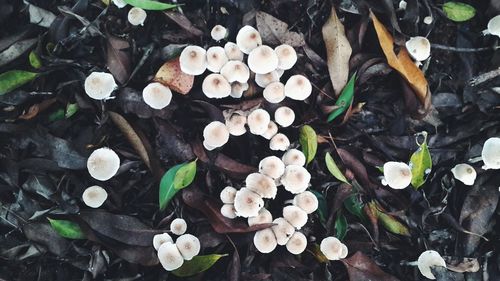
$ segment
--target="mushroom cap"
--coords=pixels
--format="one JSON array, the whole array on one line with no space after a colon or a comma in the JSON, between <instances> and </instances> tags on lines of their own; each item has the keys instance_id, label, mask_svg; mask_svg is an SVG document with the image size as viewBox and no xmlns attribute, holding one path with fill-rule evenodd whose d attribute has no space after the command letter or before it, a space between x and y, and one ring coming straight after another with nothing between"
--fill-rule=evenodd
<instances>
[{"instance_id":1,"label":"mushroom cap","mask_svg":"<svg viewBox=\"0 0 500 281\"><path fill-rule=\"evenodd\" d=\"M246 133L246 130L245 125L247 121L247 117L246 116L235 113L225 119L225 124L230 134L236 136L240 136Z\"/></svg>"},{"instance_id":2,"label":"mushroom cap","mask_svg":"<svg viewBox=\"0 0 500 281\"><path fill-rule=\"evenodd\" d=\"M222 70L221 69L228 61L228 59L225 51L222 47L218 46L214 46L209 48L206 52L207 60L207 69L212 72L217 73Z\"/></svg>"},{"instance_id":3,"label":"mushroom cap","mask_svg":"<svg viewBox=\"0 0 500 281\"><path fill-rule=\"evenodd\" d=\"M302 166L294 165L289 165L285 167L285 173L281 178L281 182L286 190L294 194L297 194L305 191L309 184L311 177L310 173Z\"/></svg>"},{"instance_id":4,"label":"mushroom cap","mask_svg":"<svg viewBox=\"0 0 500 281\"><path fill-rule=\"evenodd\" d=\"M259 212L257 216L251 217L248 218L248 225L251 226L259 224L270 223L272 222L273 218L272 219L272 215L266 208L262 208Z\"/></svg>"},{"instance_id":5,"label":"mushroom cap","mask_svg":"<svg viewBox=\"0 0 500 281\"><path fill-rule=\"evenodd\" d=\"M207 66L206 51L205 49L199 46L190 45L183 49L180 55L179 59L180 67L181 71L187 74L192 75L199 75L206 71Z\"/></svg>"},{"instance_id":6,"label":"mushroom cap","mask_svg":"<svg viewBox=\"0 0 500 281\"><path fill-rule=\"evenodd\" d=\"M142 93L144 102L148 105L154 109L162 109L170 104L172 97L172 93L170 89L162 84L157 82L154 82L149 84L144 88Z\"/></svg>"},{"instance_id":7,"label":"mushroom cap","mask_svg":"<svg viewBox=\"0 0 500 281\"><path fill-rule=\"evenodd\" d=\"M308 191L303 192L296 195L295 196L293 200L293 204L303 210L308 214L312 213L318 209L319 203L317 198L312 192Z\"/></svg>"},{"instance_id":8,"label":"mushroom cap","mask_svg":"<svg viewBox=\"0 0 500 281\"><path fill-rule=\"evenodd\" d=\"M214 73L212 73L205 77L202 84L202 90L205 95L209 98L224 98L230 96L231 92L231 86L229 82L225 79L223 75Z\"/></svg>"},{"instance_id":9,"label":"mushroom cap","mask_svg":"<svg viewBox=\"0 0 500 281\"><path fill-rule=\"evenodd\" d=\"M265 74L274 71L278 66L278 57L272 48L263 44L262 46L257 47L250 52L247 60L248 66L254 73L259 74Z\"/></svg>"},{"instance_id":10,"label":"mushroom cap","mask_svg":"<svg viewBox=\"0 0 500 281\"><path fill-rule=\"evenodd\" d=\"M236 38L236 43L239 48L243 53L248 54L254 49L259 46L262 45L262 40L260 34L256 29L251 26L247 25L244 25L238 32Z\"/></svg>"},{"instance_id":11,"label":"mushroom cap","mask_svg":"<svg viewBox=\"0 0 500 281\"><path fill-rule=\"evenodd\" d=\"M87 161L87 168L90 175L95 179L102 181L108 180L114 176L117 172L120 166L120 160L117 154L113 150L109 148L104 147L95 150L92 152Z\"/></svg>"},{"instance_id":12,"label":"mushroom cap","mask_svg":"<svg viewBox=\"0 0 500 281\"><path fill-rule=\"evenodd\" d=\"M229 83L238 82L243 83L247 83L248 80L250 76L250 72L248 66L244 63L240 61L234 60L230 61L229 61L221 68L220 72Z\"/></svg>"},{"instance_id":13,"label":"mushroom cap","mask_svg":"<svg viewBox=\"0 0 500 281\"><path fill-rule=\"evenodd\" d=\"M263 92L263 96L266 100L267 101L271 103L278 103L284 100L285 98L284 88L284 84L278 81L277 82L273 82L267 85L264 90Z\"/></svg>"},{"instance_id":14,"label":"mushroom cap","mask_svg":"<svg viewBox=\"0 0 500 281\"><path fill-rule=\"evenodd\" d=\"M209 144L208 144L206 140L204 140L203 143L202 143L206 150L211 151L217 148L218 147L213 146Z\"/></svg>"},{"instance_id":15,"label":"mushroom cap","mask_svg":"<svg viewBox=\"0 0 500 281\"><path fill-rule=\"evenodd\" d=\"M112 0L113 4L119 8L121 9L122 8L126 6L128 4L125 1L121 0Z\"/></svg>"},{"instance_id":16,"label":"mushroom cap","mask_svg":"<svg viewBox=\"0 0 500 281\"><path fill-rule=\"evenodd\" d=\"M258 194L263 198L273 198L276 196L277 190L276 184L272 178L260 173L250 173L246 178L245 182L248 189Z\"/></svg>"},{"instance_id":17,"label":"mushroom cap","mask_svg":"<svg viewBox=\"0 0 500 281\"><path fill-rule=\"evenodd\" d=\"M276 238L278 245L285 245L289 240L295 231L295 228L287 221L282 217L278 218L277 218L273 221L274 225L271 228Z\"/></svg>"},{"instance_id":18,"label":"mushroom cap","mask_svg":"<svg viewBox=\"0 0 500 281\"><path fill-rule=\"evenodd\" d=\"M277 134L271 138L270 143L270 148L271 150L275 150L286 151L290 145L290 142L287 136L281 133L279 133Z\"/></svg>"},{"instance_id":19,"label":"mushroom cap","mask_svg":"<svg viewBox=\"0 0 500 281\"><path fill-rule=\"evenodd\" d=\"M417 265L419 270L422 275L429 279L435 280L436 278L433 274L431 270L432 265L433 266L439 266L446 267L446 263L439 253L435 251L431 250L427 250L429 251L424 251L419 257L417 261Z\"/></svg>"},{"instance_id":20,"label":"mushroom cap","mask_svg":"<svg viewBox=\"0 0 500 281\"><path fill-rule=\"evenodd\" d=\"M342 242L335 237L331 236L323 239L320 244L320 249L323 254L330 260L337 260L341 259L343 255L347 252L344 248Z\"/></svg>"},{"instance_id":21,"label":"mushroom cap","mask_svg":"<svg viewBox=\"0 0 500 281\"><path fill-rule=\"evenodd\" d=\"M412 172L410 167L406 163L400 162L390 162L385 163L383 167L384 175L384 179L382 183L394 189L403 189L410 185L412 178Z\"/></svg>"},{"instance_id":22,"label":"mushroom cap","mask_svg":"<svg viewBox=\"0 0 500 281\"><path fill-rule=\"evenodd\" d=\"M490 19L487 25L488 33L500 37L500 15L498 15Z\"/></svg>"},{"instance_id":23,"label":"mushroom cap","mask_svg":"<svg viewBox=\"0 0 500 281\"><path fill-rule=\"evenodd\" d=\"M147 15L147 13L142 8L134 7L129 10L127 18L130 24L131 24L135 26L139 25L143 25L146 19Z\"/></svg>"},{"instance_id":24,"label":"mushroom cap","mask_svg":"<svg viewBox=\"0 0 500 281\"><path fill-rule=\"evenodd\" d=\"M234 98L241 98L246 90L248 90L249 86L247 83L244 83L234 82L232 83L231 84L231 91L230 96Z\"/></svg>"},{"instance_id":25,"label":"mushroom cap","mask_svg":"<svg viewBox=\"0 0 500 281\"><path fill-rule=\"evenodd\" d=\"M214 147L220 147L227 143L229 139L229 132L225 124L219 121L213 121L207 125L204 129L203 133L204 139L204 145L205 143L209 146Z\"/></svg>"},{"instance_id":26,"label":"mushroom cap","mask_svg":"<svg viewBox=\"0 0 500 281\"><path fill-rule=\"evenodd\" d=\"M106 200L108 196L108 195L105 189L99 186L96 185L86 188L82 195L82 199L85 204L89 207L93 208L97 208L101 206Z\"/></svg>"},{"instance_id":27,"label":"mushroom cap","mask_svg":"<svg viewBox=\"0 0 500 281\"><path fill-rule=\"evenodd\" d=\"M275 156L270 156L263 158L259 163L259 171L260 173L272 178L272 179L276 179L280 178L283 174L285 169L285 166L282 160Z\"/></svg>"},{"instance_id":28,"label":"mushroom cap","mask_svg":"<svg viewBox=\"0 0 500 281\"><path fill-rule=\"evenodd\" d=\"M426 38L421 36L417 36L415 37L411 37L406 43L406 48L408 51L411 57L412 57L417 61L421 61L425 60L430 56L431 46L429 40Z\"/></svg>"},{"instance_id":29,"label":"mushroom cap","mask_svg":"<svg viewBox=\"0 0 500 281\"><path fill-rule=\"evenodd\" d=\"M176 243L175 243L180 253L184 259L185 260L191 260L195 255L196 257L199 253L201 248L199 239L193 235L189 234L183 234L177 238Z\"/></svg>"},{"instance_id":30,"label":"mushroom cap","mask_svg":"<svg viewBox=\"0 0 500 281\"><path fill-rule=\"evenodd\" d=\"M250 217L257 216L260 209L264 206L264 202L261 196L247 188L242 188L237 191L235 198L234 205L237 215L241 217L246 217L246 218Z\"/></svg>"},{"instance_id":31,"label":"mushroom cap","mask_svg":"<svg viewBox=\"0 0 500 281\"><path fill-rule=\"evenodd\" d=\"M176 218L171 222L170 227L171 232L176 235L181 235L185 233L187 229L187 224L185 220L181 218Z\"/></svg>"},{"instance_id":32,"label":"mushroom cap","mask_svg":"<svg viewBox=\"0 0 500 281\"><path fill-rule=\"evenodd\" d=\"M431 16L425 16L423 20L424 24L430 25L433 21L433 17Z\"/></svg>"},{"instance_id":33,"label":"mushroom cap","mask_svg":"<svg viewBox=\"0 0 500 281\"><path fill-rule=\"evenodd\" d=\"M212 28L211 33L212 40L219 41L225 38L227 33L227 31L225 27L221 25L216 25Z\"/></svg>"},{"instance_id":34,"label":"mushroom cap","mask_svg":"<svg viewBox=\"0 0 500 281\"><path fill-rule=\"evenodd\" d=\"M283 161L285 165L295 165L304 166L306 163L306 158L303 152L297 149L288 149L290 150L286 151L282 157L282 161Z\"/></svg>"},{"instance_id":35,"label":"mushroom cap","mask_svg":"<svg viewBox=\"0 0 500 281\"><path fill-rule=\"evenodd\" d=\"M168 271L172 271L180 267L181 267L184 262L184 259L181 254L175 243L166 242L161 245L158 250L158 258L160 262L164 269Z\"/></svg>"},{"instance_id":36,"label":"mushroom cap","mask_svg":"<svg viewBox=\"0 0 500 281\"><path fill-rule=\"evenodd\" d=\"M460 181L466 185L473 185L476 178L477 174L474 168L471 166L467 164L457 164L454 168L450 169L456 179Z\"/></svg>"},{"instance_id":37,"label":"mushroom cap","mask_svg":"<svg viewBox=\"0 0 500 281\"><path fill-rule=\"evenodd\" d=\"M341 247L342 247L340 258L341 259L346 258L348 254L348 249L346 245L342 243Z\"/></svg>"},{"instance_id":38,"label":"mushroom cap","mask_svg":"<svg viewBox=\"0 0 500 281\"><path fill-rule=\"evenodd\" d=\"M224 47L224 49L229 60L233 60L242 61L244 56L243 52L239 49L238 45L232 42L227 42Z\"/></svg>"},{"instance_id":39,"label":"mushroom cap","mask_svg":"<svg viewBox=\"0 0 500 281\"><path fill-rule=\"evenodd\" d=\"M267 129L261 136L269 140L273 137L278 133L278 127L275 122L271 121L270 121Z\"/></svg>"},{"instance_id":40,"label":"mushroom cap","mask_svg":"<svg viewBox=\"0 0 500 281\"><path fill-rule=\"evenodd\" d=\"M268 228L266 229L260 230L255 233L253 241L256 248L259 252L264 253L269 253L273 251L277 246L277 240L272 230Z\"/></svg>"},{"instance_id":41,"label":"mushroom cap","mask_svg":"<svg viewBox=\"0 0 500 281\"><path fill-rule=\"evenodd\" d=\"M296 255L300 254L306 249L307 245L307 239L305 235L303 233L296 231L294 233L286 244L286 249L291 253Z\"/></svg>"},{"instance_id":42,"label":"mushroom cap","mask_svg":"<svg viewBox=\"0 0 500 281\"><path fill-rule=\"evenodd\" d=\"M237 189L231 186L226 186L220 193L220 198L223 203L228 204L233 204L237 190Z\"/></svg>"},{"instance_id":43,"label":"mushroom cap","mask_svg":"<svg viewBox=\"0 0 500 281\"><path fill-rule=\"evenodd\" d=\"M483 146L481 155L484 163L483 169L500 169L500 138L496 137L492 137L485 141L485 142Z\"/></svg>"},{"instance_id":44,"label":"mushroom cap","mask_svg":"<svg viewBox=\"0 0 500 281\"><path fill-rule=\"evenodd\" d=\"M234 204L223 204L220 210L221 214L225 217L228 218L233 219L237 217L235 207L234 209Z\"/></svg>"},{"instance_id":45,"label":"mushroom cap","mask_svg":"<svg viewBox=\"0 0 500 281\"><path fill-rule=\"evenodd\" d=\"M292 75L287 81L285 85L285 96L286 96L294 100L304 100L308 98L312 92L312 86L309 80L305 76L301 75Z\"/></svg>"},{"instance_id":46,"label":"mushroom cap","mask_svg":"<svg viewBox=\"0 0 500 281\"><path fill-rule=\"evenodd\" d=\"M248 115L247 120L248 125L251 133L257 135L261 135L265 133L268 128L268 127L270 120L270 116L268 112L266 110L262 109L258 109L254 110Z\"/></svg>"},{"instance_id":47,"label":"mushroom cap","mask_svg":"<svg viewBox=\"0 0 500 281\"><path fill-rule=\"evenodd\" d=\"M295 115L294 111L290 108L286 106L282 106L277 109L274 114L274 118L276 123L283 127L287 127L291 125L294 121L295 119Z\"/></svg>"},{"instance_id":48,"label":"mushroom cap","mask_svg":"<svg viewBox=\"0 0 500 281\"><path fill-rule=\"evenodd\" d=\"M258 86L262 88L265 88L270 84L274 82L279 82L279 77L278 72L274 70L268 73L262 74L255 74L255 81Z\"/></svg>"},{"instance_id":49,"label":"mushroom cap","mask_svg":"<svg viewBox=\"0 0 500 281\"><path fill-rule=\"evenodd\" d=\"M111 74L103 72L92 72L85 80L84 84L84 88L87 95L91 98L97 100L102 100L110 97L112 92L117 88L117 84L115 82L114 78Z\"/></svg>"},{"instance_id":50,"label":"mushroom cap","mask_svg":"<svg viewBox=\"0 0 500 281\"><path fill-rule=\"evenodd\" d=\"M283 70L287 70L292 68L295 64L297 60L297 55L295 49L291 46L286 44L282 44L282 45L276 47L274 50L278 57L279 62L278 64L278 68Z\"/></svg>"},{"instance_id":51,"label":"mushroom cap","mask_svg":"<svg viewBox=\"0 0 500 281\"><path fill-rule=\"evenodd\" d=\"M301 229L307 222L308 220L308 216L306 212L300 208L294 205L290 205L283 208L283 217L293 226L297 229Z\"/></svg>"},{"instance_id":52,"label":"mushroom cap","mask_svg":"<svg viewBox=\"0 0 500 281\"><path fill-rule=\"evenodd\" d=\"M165 243L173 243L173 240L171 236L167 233L161 233L163 234L158 234L154 235L153 240L153 245L155 249L156 250L158 251L161 245Z\"/></svg>"}]
</instances>

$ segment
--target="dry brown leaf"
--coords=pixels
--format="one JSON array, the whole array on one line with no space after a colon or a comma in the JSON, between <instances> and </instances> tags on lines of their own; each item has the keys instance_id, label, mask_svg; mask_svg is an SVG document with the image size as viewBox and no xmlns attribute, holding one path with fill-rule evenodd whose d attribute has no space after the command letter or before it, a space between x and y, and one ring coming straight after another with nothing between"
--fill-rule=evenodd
<instances>
[{"instance_id":1,"label":"dry brown leaf","mask_svg":"<svg viewBox=\"0 0 500 281\"><path fill-rule=\"evenodd\" d=\"M108 35L107 42L107 66L109 70L113 75L118 82L122 84L126 83L131 74L130 59L127 49L131 46L127 41L114 36Z\"/></svg>"},{"instance_id":2,"label":"dry brown leaf","mask_svg":"<svg viewBox=\"0 0 500 281\"><path fill-rule=\"evenodd\" d=\"M400 281L397 278L381 270L379 266L368 257L361 252L356 252L355 254L348 258L340 260L343 262L347 269L349 277L349 280L360 280L383 281Z\"/></svg>"},{"instance_id":3,"label":"dry brown leaf","mask_svg":"<svg viewBox=\"0 0 500 281\"><path fill-rule=\"evenodd\" d=\"M346 84L348 80L349 70L349 60L352 53L352 49L346 36L344 27L337 16L335 9L332 6L331 14L328 20L324 25L322 29L322 33L326 48L327 56L328 69L333 88L337 96L339 95Z\"/></svg>"},{"instance_id":4,"label":"dry brown leaf","mask_svg":"<svg viewBox=\"0 0 500 281\"><path fill-rule=\"evenodd\" d=\"M45 100L37 104L31 105L27 112L26 112L17 118L20 118L18 119L29 120L37 116L39 113L44 111L57 101L57 99L55 98L50 98L52 99Z\"/></svg>"},{"instance_id":5,"label":"dry brown leaf","mask_svg":"<svg viewBox=\"0 0 500 281\"><path fill-rule=\"evenodd\" d=\"M426 100L430 94L427 81L422 71L418 68L410 57L406 49L402 48L397 55L394 51L394 40L392 36L381 22L377 18L370 10L370 15L373 21L380 45L387 59L389 65L401 74L402 76L408 83L415 93L422 104L428 104Z\"/></svg>"},{"instance_id":6,"label":"dry brown leaf","mask_svg":"<svg viewBox=\"0 0 500 281\"><path fill-rule=\"evenodd\" d=\"M290 45L294 47L300 47L306 44L302 33L292 32L288 30L288 24L264 12L260 11L256 13L256 22L257 28L262 38L263 42L271 45L286 44Z\"/></svg>"},{"instance_id":7,"label":"dry brown leaf","mask_svg":"<svg viewBox=\"0 0 500 281\"><path fill-rule=\"evenodd\" d=\"M186 95L191 89L193 85L194 80L194 76L185 73L181 71L180 67L179 58L175 58L164 63L160 68L156 74L153 80L162 84L168 87L172 90L181 94Z\"/></svg>"}]
</instances>

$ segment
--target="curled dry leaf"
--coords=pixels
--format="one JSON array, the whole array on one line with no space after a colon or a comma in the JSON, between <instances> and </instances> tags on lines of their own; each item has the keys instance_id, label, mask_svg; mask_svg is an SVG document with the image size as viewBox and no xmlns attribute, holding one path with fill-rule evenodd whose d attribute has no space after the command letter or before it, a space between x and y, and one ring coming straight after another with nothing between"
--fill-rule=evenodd
<instances>
[{"instance_id":1,"label":"curled dry leaf","mask_svg":"<svg viewBox=\"0 0 500 281\"><path fill-rule=\"evenodd\" d=\"M160 68L154 77L154 81L161 83L168 87L172 90L181 94L186 95L190 91L193 86L194 76L185 73L181 71L180 66L179 59L178 57L164 63Z\"/></svg>"},{"instance_id":2,"label":"curled dry leaf","mask_svg":"<svg viewBox=\"0 0 500 281\"><path fill-rule=\"evenodd\" d=\"M340 260L345 264L349 276L349 280L360 280L383 281L399 281L399 279L381 270L380 267L367 256L361 252L357 251L355 254L348 258Z\"/></svg>"},{"instance_id":3,"label":"curled dry leaf","mask_svg":"<svg viewBox=\"0 0 500 281\"><path fill-rule=\"evenodd\" d=\"M350 44L346 36L344 27L337 16L335 9L332 6L330 17L324 25L322 29L323 40L324 40L327 53L327 57L328 69L333 88L336 94L339 95L346 84L348 80L349 70L349 61L352 51Z\"/></svg>"},{"instance_id":4,"label":"curled dry leaf","mask_svg":"<svg viewBox=\"0 0 500 281\"><path fill-rule=\"evenodd\" d=\"M39 113L44 111L57 101L57 99L56 98L52 98L43 101L37 104L31 105L27 112L26 112L17 118L20 118L18 119L29 120L37 116Z\"/></svg>"},{"instance_id":5,"label":"curled dry leaf","mask_svg":"<svg viewBox=\"0 0 500 281\"><path fill-rule=\"evenodd\" d=\"M271 45L286 44L290 45L293 47L300 47L306 44L302 33L292 32L288 30L288 24L264 12L260 11L256 13L256 22L257 28L262 37L263 42Z\"/></svg>"},{"instance_id":6,"label":"curled dry leaf","mask_svg":"<svg viewBox=\"0 0 500 281\"><path fill-rule=\"evenodd\" d=\"M122 84L126 83L129 77L131 72L130 59L129 54L127 50L131 45L125 40L109 35L107 37L107 66L109 70L113 75L118 82Z\"/></svg>"}]
</instances>

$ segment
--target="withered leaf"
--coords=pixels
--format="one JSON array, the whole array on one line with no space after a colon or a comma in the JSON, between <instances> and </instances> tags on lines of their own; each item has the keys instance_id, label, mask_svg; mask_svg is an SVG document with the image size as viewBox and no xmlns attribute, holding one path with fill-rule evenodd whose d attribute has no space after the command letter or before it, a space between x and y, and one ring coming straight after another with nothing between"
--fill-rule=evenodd
<instances>
[{"instance_id":1,"label":"withered leaf","mask_svg":"<svg viewBox=\"0 0 500 281\"><path fill-rule=\"evenodd\" d=\"M261 36L264 43L272 45L287 44L293 47L299 47L305 45L305 42L303 34L295 32L288 31L288 24L264 12L260 11L256 13L256 22L257 28Z\"/></svg>"},{"instance_id":2,"label":"withered leaf","mask_svg":"<svg viewBox=\"0 0 500 281\"><path fill-rule=\"evenodd\" d=\"M126 82L130 75L131 69L130 62L130 58L127 50L130 46L127 41L110 35L107 35L107 66L109 70L113 75L117 81L123 84Z\"/></svg>"},{"instance_id":3,"label":"withered leaf","mask_svg":"<svg viewBox=\"0 0 500 281\"><path fill-rule=\"evenodd\" d=\"M355 254L348 258L341 260L342 262L346 266L349 277L349 280L360 280L383 281L400 281L397 278L381 270L379 266L374 263L369 257L358 251Z\"/></svg>"},{"instance_id":4,"label":"withered leaf","mask_svg":"<svg viewBox=\"0 0 500 281\"><path fill-rule=\"evenodd\" d=\"M193 86L194 76L185 73L181 71L180 66L179 59L178 57L164 63L160 68L156 74L153 80L162 84L168 87L172 90L181 94L186 95L190 91Z\"/></svg>"}]
</instances>

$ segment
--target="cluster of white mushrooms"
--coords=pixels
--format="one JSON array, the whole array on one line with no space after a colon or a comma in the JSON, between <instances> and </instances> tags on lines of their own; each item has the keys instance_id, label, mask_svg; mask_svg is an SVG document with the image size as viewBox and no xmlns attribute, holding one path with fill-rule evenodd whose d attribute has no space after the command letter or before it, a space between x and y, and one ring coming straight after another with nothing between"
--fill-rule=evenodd
<instances>
[{"instance_id":1,"label":"cluster of white mushrooms","mask_svg":"<svg viewBox=\"0 0 500 281\"><path fill-rule=\"evenodd\" d=\"M176 218L171 222L170 229L171 233L178 236L175 243L170 235L167 233L158 234L153 237L153 246L158 252L158 259L165 270L172 271L182 266L185 260L190 260L199 254L201 248L199 239L195 236L190 234L185 234L187 229L187 225L184 219Z\"/></svg>"}]
</instances>

